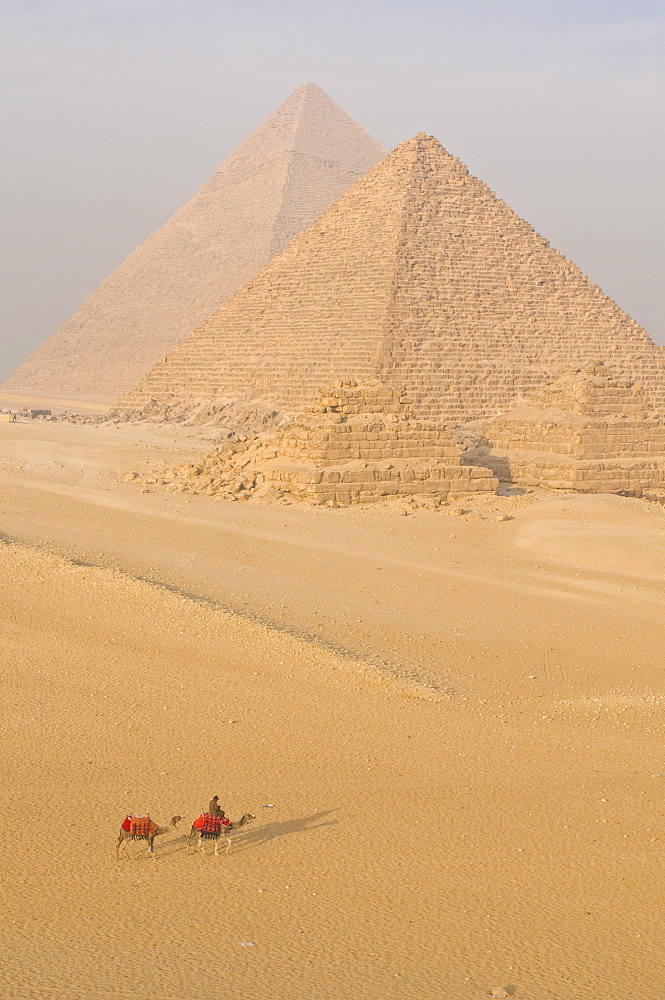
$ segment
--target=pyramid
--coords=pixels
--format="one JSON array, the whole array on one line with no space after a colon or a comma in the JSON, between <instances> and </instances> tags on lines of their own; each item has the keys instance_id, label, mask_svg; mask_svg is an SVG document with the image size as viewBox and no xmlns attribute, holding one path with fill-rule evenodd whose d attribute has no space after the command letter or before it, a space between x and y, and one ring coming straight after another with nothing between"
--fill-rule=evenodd
<instances>
[{"instance_id":1,"label":"pyramid","mask_svg":"<svg viewBox=\"0 0 665 1000\"><path fill-rule=\"evenodd\" d=\"M116 398L134 385L156 362L213 313L350 186L385 155L385 151L316 85L306 82L224 160L198 193L118 267L79 308L6 382L3 389L39 393L99 395Z\"/></svg>"},{"instance_id":2,"label":"pyramid","mask_svg":"<svg viewBox=\"0 0 665 1000\"><path fill-rule=\"evenodd\" d=\"M465 421L502 412L518 397L575 364L600 357L609 360L620 375L638 371L657 404L663 406L665 349L656 346L643 329L453 156L435 138L421 133L395 150L349 190L187 340L151 371L122 404L140 409L149 399L186 401L235 398L244 392L259 392L284 410L296 412L334 378L376 378L406 389L414 401L414 416L427 419Z\"/></svg>"},{"instance_id":3,"label":"pyramid","mask_svg":"<svg viewBox=\"0 0 665 1000\"><path fill-rule=\"evenodd\" d=\"M479 465L463 465L449 430L440 424L411 420L410 403L400 390L380 382L339 381L324 391L315 404L270 433L231 442L210 452L199 465L184 465L173 470L167 481L162 474L159 481L180 492L243 499L289 496L308 503L345 505L388 497L416 497L435 506L447 496L497 490L498 480L489 469Z\"/></svg>"},{"instance_id":4,"label":"pyramid","mask_svg":"<svg viewBox=\"0 0 665 1000\"><path fill-rule=\"evenodd\" d=\"M665 422L655 418L649 409L642 387L630 379L616 377L603 363L567 373L543 387L509 411L482 426L482 444L468 453L466 459L492 468L500 478L523 485L535 485L586 492L607 492L640 493L653 488L665 490Z\"/></svg>"}]
</instances>

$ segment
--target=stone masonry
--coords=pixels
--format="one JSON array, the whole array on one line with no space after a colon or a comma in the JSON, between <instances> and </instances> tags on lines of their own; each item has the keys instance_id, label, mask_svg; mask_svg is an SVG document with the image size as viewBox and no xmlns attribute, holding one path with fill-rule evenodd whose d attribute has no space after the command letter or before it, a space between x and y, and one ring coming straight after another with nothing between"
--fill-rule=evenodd
<instances>
[{"instance_id":1,"label":"stone masonry","mask_svg":"<svg viewBox=\"0 0 665 1000\"><path fill-rule=\"evenodd\" d=\"M310 503L344 505L392 496L425 498L435 503L452 495L495 490L499 482L487 468L460 464L459 453L448 430L440 424L410 419L410 402L400 390L379 382L360 384L352 380L339 382L324 392L317 403L281 427L256 439L230 443L209 453L199 465L184 465L173 471L169 485L178 491L241 498L288 495Z\"/></svg>"},{"instance_id":2,"label":"stone masonry","mask_svg":"<svg viewBox=\"0 0 665 1000\"><path fill-rule=\"evenodd\" d=\"M315 84L305 83L224 160L198 193L118 267L79 308L6 382L4 388L12 392L99 395L116 399L133 386L154 364L212 314L386 153L383 149Z\"/></svg>"},{"instance_id":3,"label":"stone masonry","mask_svg":"<svg viewBox=\"0 0 665 1000\"><path fill-rule=\"evenodd\" d=\"M653 406L664 407L665 348L656 346L641 327L438 143L433 137L420 134L400 146L360 180L223 307L150 372L122 404L139 408L151 399L162 402L231 399L251 390L262 394L278 411L297 412L335 378L378 379L408 389L415 418L460 422L497 415L525 394L571 367L603 358L624 378L640 377Z\"/></svg>"},{"instance_id":4,"label":"stone masonry","mask_svg":"<svg viewBox=\"0 0 665 1000\"><path fill-rule=\"evenodd\" d=\"M482 443L467 454L466 459L492 468L502 479L524 485L536 485L587 492L619 492L638 493L653 489L665 490L665 423L649 410L642 387L630 379L616 377L601 363L567 374L547 385L509 412L481 425Z\"/></svg>"}]
</instances>

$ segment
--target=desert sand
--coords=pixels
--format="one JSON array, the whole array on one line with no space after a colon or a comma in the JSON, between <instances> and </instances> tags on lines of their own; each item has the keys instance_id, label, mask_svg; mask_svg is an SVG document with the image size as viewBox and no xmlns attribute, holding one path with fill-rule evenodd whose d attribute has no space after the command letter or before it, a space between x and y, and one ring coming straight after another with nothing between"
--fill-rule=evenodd
<instances>
[{"instance_id":1,"label":"desert sand","mask_svg":"<svg viewBox=\"0 0 665 1000\"><path fill-rule=\"evenodd\" d=\"M242 997L246 1000L437 998L476 1000L498 987L522 1000L615 996L652 1000L663 991L663 696L665 507L635 499L538 491L459 502L468 513L416 509L409 517L389 505L334 509L180 496L155 488L144 494L121 476L196 457L209 446L194 430L126 425L113 427L23 422L0 425L1 819L2 825L0 995L5 998L124 1000ZM215 793L232 819L249 810L257 816L225 857L186 856L188 826ZM115 860L116 829L127 812L148 812L161 823L183 812L181 828L156 841L155 859Z\"/></svg>"}]
</instances>

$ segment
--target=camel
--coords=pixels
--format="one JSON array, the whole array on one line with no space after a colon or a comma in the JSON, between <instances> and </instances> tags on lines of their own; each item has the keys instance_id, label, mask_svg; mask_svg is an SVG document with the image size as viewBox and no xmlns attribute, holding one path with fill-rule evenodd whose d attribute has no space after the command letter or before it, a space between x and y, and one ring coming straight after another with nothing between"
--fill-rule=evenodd
<instances>
[{"instance_id":1,"label":"camel","mask_svg":"<svg viewBox=\"0 0 665 1000\"><path fill-rule=\"evenodd\" d=\"M168 826L163 827L151 821L149 824L149 833L139 838L133 837L130 829L125 829L126 819L120 828L118 839L116 846L116 855L119 860L121 845L124 849L125 854L129 857L127 846L128 842L132 839L144 839L148 841L148 849L146 853L154 858L154 841L155 837L166 834L172 829L177 828L178 823L185 817L177 815L173 816Z\"/></svg>"},{"instance_id":2,"label":"camel","mask_svg":"<svg viewBox=\"0 0 665 1000\"><path fill-rule=\"evenodd\" d=\"M227 843L225 854L229 854L232 841L230 834L232 829L240 828L256 818L255 815L248 812L243 815L240 820L235 823L231 823L230 826L222 824L219 833L215 834L208 833L206 835L196 824L202 819L203 813L191 828L187 846L188 854L194 838L198 837L197 847L206 855L206 852L203 846L203 839L215 840L214 856L219 856L219 846L220 838L223 833ZM222 820L226 819L225 814L222 812L221 816Z\"/></svg>"}]
</instances>

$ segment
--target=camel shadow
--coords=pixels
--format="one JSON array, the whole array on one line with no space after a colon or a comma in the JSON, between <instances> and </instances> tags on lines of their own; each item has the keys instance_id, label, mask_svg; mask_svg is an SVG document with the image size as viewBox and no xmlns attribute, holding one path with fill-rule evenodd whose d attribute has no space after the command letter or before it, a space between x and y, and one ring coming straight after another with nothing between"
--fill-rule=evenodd
<instances>
[{"instance_id":1,"label":"camel shadow","mask_svg":"<svg viewBox=\"0 0 665 1000\"><path fill-rule=\"evenodd\" d=\"M336 809L323 810L308 816L281 822L272 822L254 829L247 829L234 841L231 853L237 853L261 846L275 839L295 834L315 831L328 826L338 825L338 819L331 819L321 822L326 817L337 811Z\"/></svg>"},{"instance_id":2,"label":"camel shadow","mask_svg":"<svg viewBox=\"0 0 665 1000\"><path fill-rule=\"evenodd\" d=\"M233 836L231 852L235 853L261 846L274 839L294 834L314 831L327 826L338 825L338 820L334 819L320 822L338 809L323 810L308 816L281 822L272 822L256 828L242 828ZM153 856L163 858L179 853L186 852L189 844L189 832L174 839L160 843L156 841Z\"/></svg>"}]
</instances>

